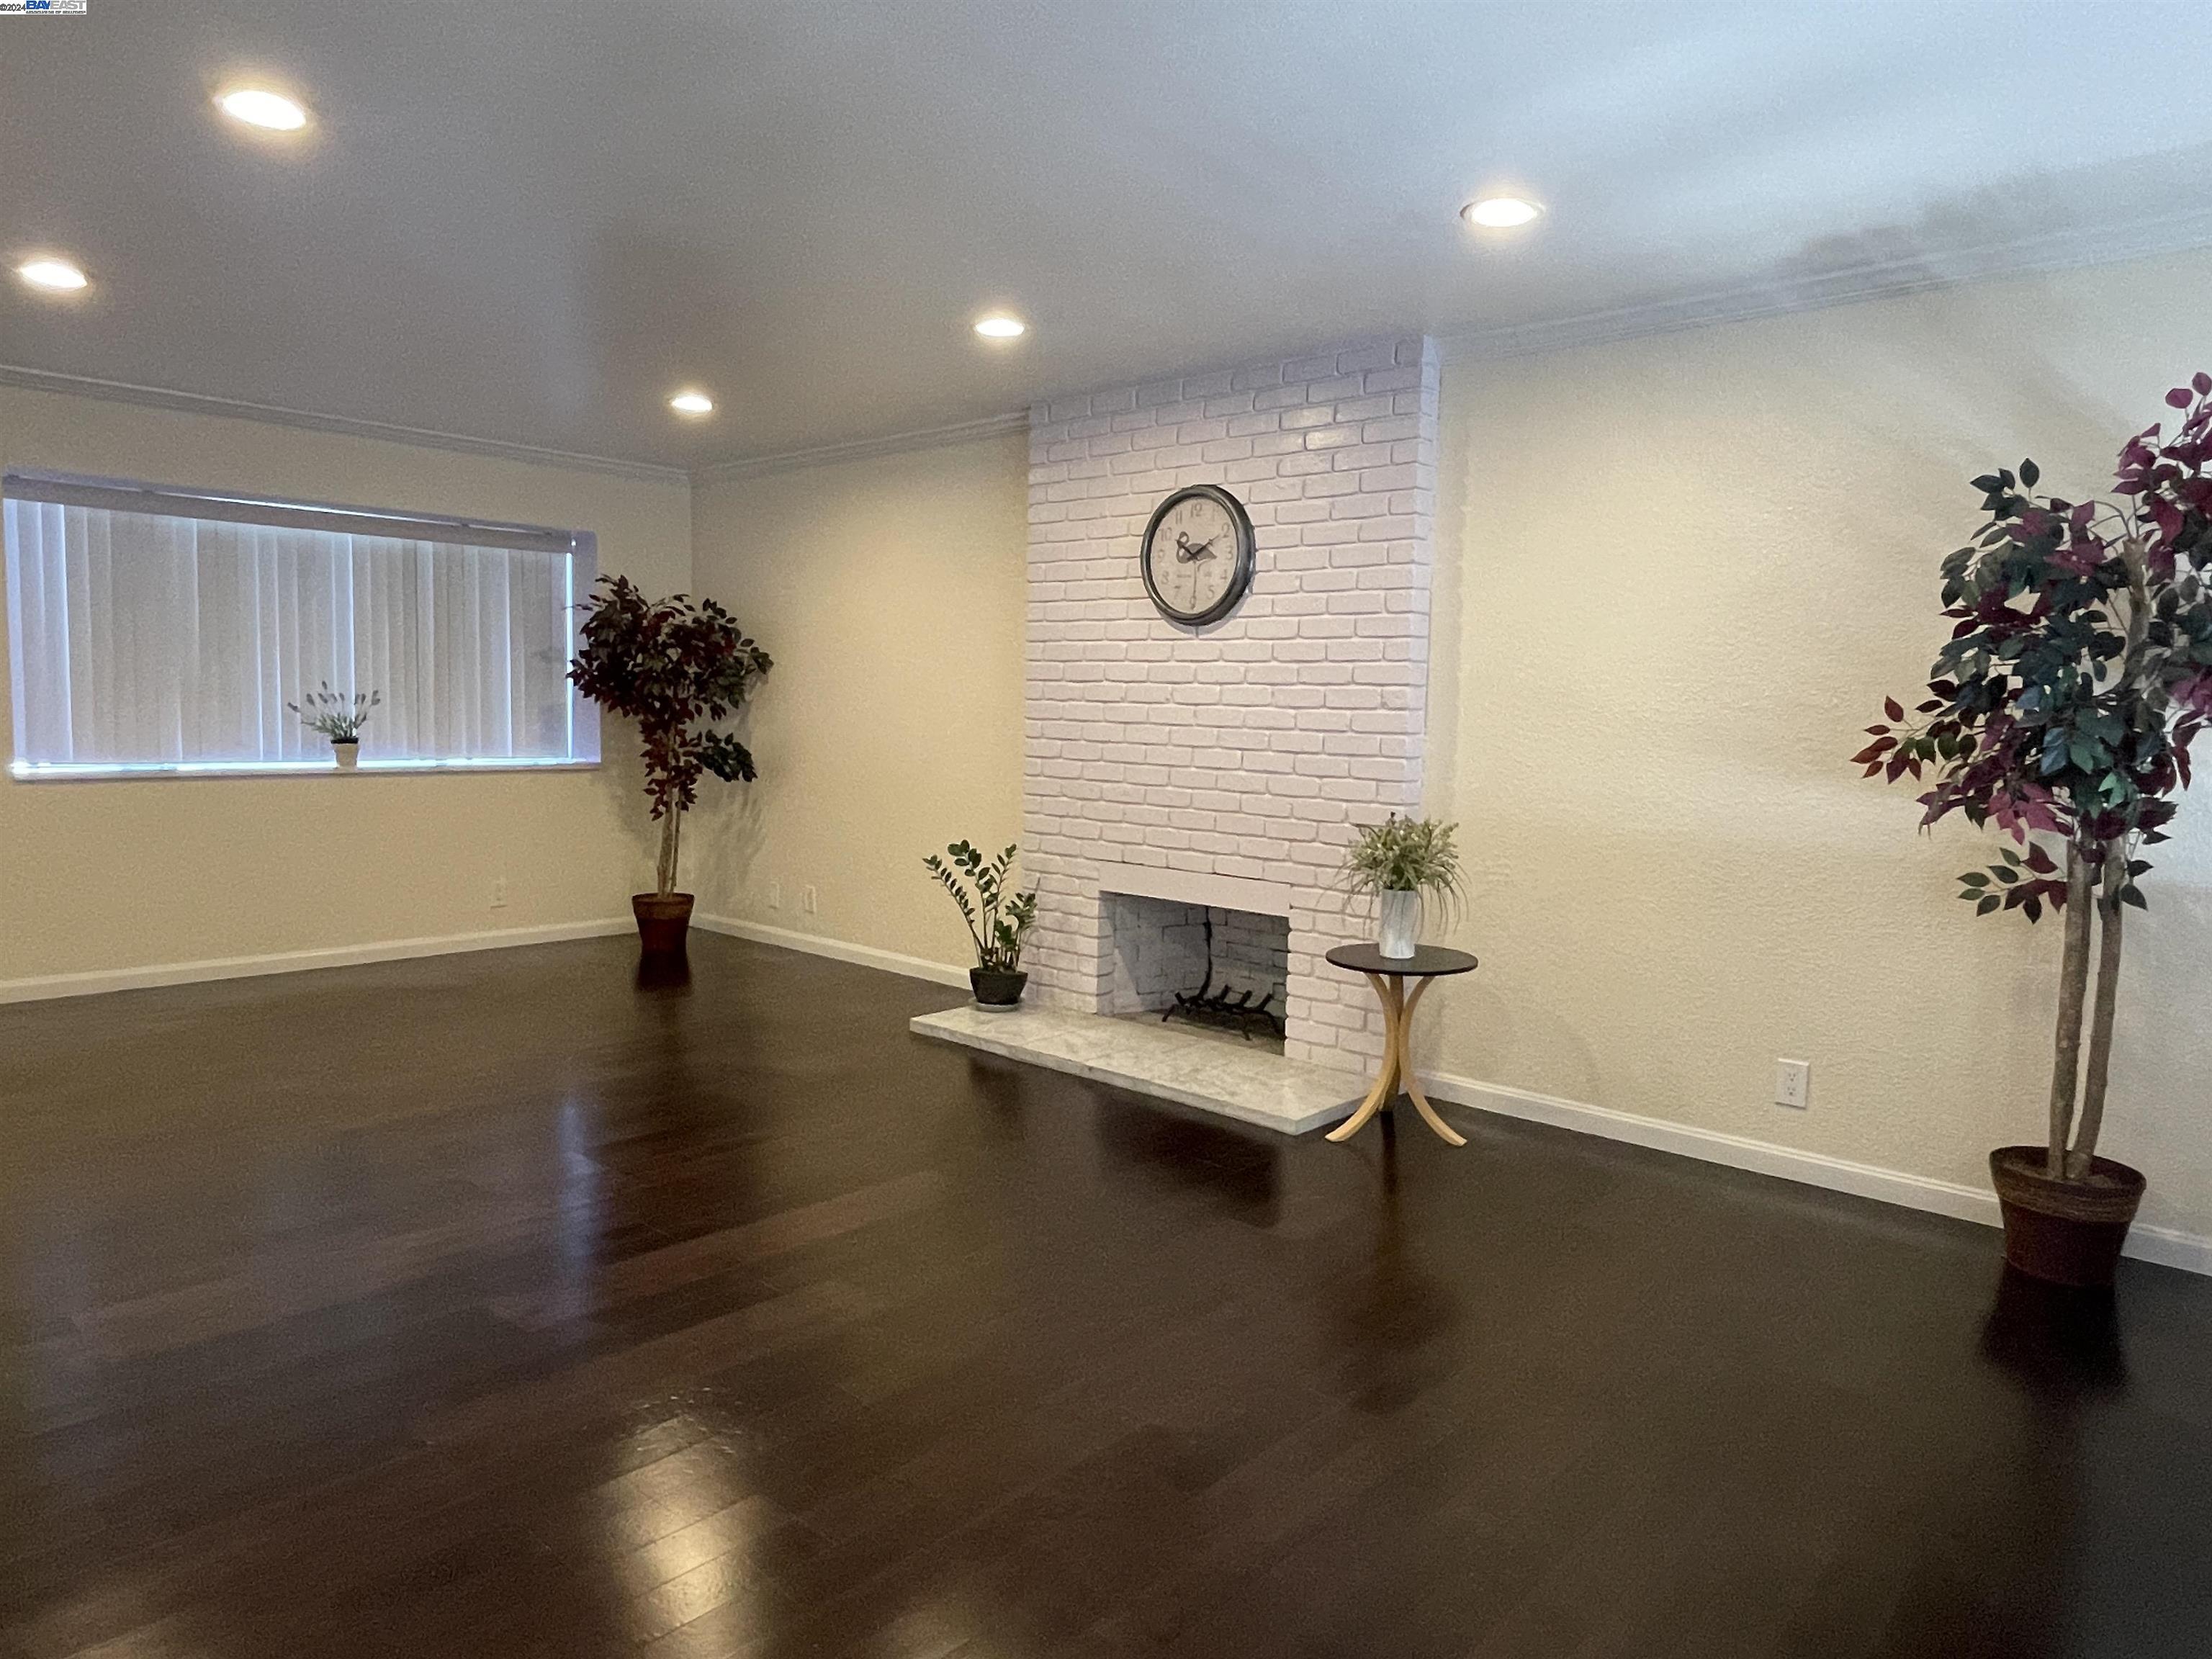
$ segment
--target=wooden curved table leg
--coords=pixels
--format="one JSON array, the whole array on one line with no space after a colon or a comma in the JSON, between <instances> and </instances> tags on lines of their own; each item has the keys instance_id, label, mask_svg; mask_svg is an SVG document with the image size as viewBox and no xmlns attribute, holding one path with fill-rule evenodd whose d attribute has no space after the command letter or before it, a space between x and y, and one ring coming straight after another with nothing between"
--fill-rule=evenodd
<instances>
[{"instance_id":1,"label":"wooden curved table leg","mask_svg":"<svg viewBox=\"0 0 2212 1659\"><path fill-rule=\"evenodd\" d=\"M1440 1117L1421 1091L1411 1060L1409 1042L1412 1013L1432 980L1424 979L1407 1002L1393 1033L1396 1047L1393 1066L1401 1076L1403 1087L1430 1127L1448 1143L1457 1147L1465 1146L1467 1141Z\"/></svg>"},{"instance_id":2,"label":"wooden curved table leg","mask_svg":"<svg viewBox=\"0 0 2212 1659\"><path fill-rule=\"evenodd\" d=\"M1394 1091L1388 1063L1358 1108L1344 1122L1328 1133L1326 1139L1332 1142L1342 1142L1355 1134L1370 1121Z\"/></svg>"},{"instance_id":3,"label":"wooden curved table leg","mask_svg":"<svg viewBox=\"0 0 2212 1659\"><path fill-rule=\"evenodd\" d=\"M1325 1138L1332 1142L1342 1142L1358 1133L1390 1100L1399 1083L1398 1061L1401 1049L1394 1038L1401 1023L1404 1004L1401 979L1370 974L1369 979L1382 1005L1385 1018L1386 1038L1380 1069L1371 1090L1354 1113Z\"/></svg>"}]
</instances>

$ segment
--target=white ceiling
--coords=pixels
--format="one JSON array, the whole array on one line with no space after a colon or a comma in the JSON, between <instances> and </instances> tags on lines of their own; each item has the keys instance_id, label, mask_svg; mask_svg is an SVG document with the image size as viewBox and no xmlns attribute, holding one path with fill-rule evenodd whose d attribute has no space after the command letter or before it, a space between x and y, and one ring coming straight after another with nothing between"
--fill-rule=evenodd
<instances>
[{"instance_id":1,"label":"white ceiling","mask_svg":"<svg viewBox=\"0 0 2212 1659\"><path fill-rule=\"evenodd\" d=\"M61 304L0 283L0 365L593 456L684 467L974 420L1047 394L1385 330L1540 332L1558 319L1750 305L1844 272L1844 289L1908 281L1971 250L1983 267L2212 241L2212 4L1633 4L1229 3L1229 0L469 0L465 4L91 0L87 15L0 19L0 255L64 250L94 276L88 297ZM302 140L257 139L213 113L216 87L257 74L296 87L318 118ZM1516 184L1552 208L1534 231L1482 244L1454 216L1473 193ZM989 305L1015 308L1035 331L1012 349L986 348L967 325ZM720 401L711 422L680 422L664 400L693 381Z\"/></svg>"}]
</instances>

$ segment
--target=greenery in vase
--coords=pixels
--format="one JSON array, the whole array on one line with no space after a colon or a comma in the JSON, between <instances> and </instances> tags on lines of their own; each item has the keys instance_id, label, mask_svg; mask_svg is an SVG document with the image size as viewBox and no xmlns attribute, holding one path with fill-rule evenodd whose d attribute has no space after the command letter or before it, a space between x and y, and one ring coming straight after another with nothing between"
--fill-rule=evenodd
<instances>
[{"instance_id":1,"label":"greenery in vase","mask_svg":"<svg viewBox=\"0 0 2212 1659\"><path fill-rule=\"evenodd\" d=\"M736 714L773 660L717 602L682 594L651 601L625 577L601 577L586 602L579 648L567 676L586 697L635 721L640 729L651 818L663 826L656 872L658 894L676 892L683 815L696 804L698 781L706 772L725 781L755 781L757 768L745 745L711 725Z\"/></svg>"},{"instance_id":2,"label":"greenery in vase","mask_svg":"<svg viewBox=\"0 0 2212 1659\"><path fill-rule=\"evenodd\" d=\"M285 706L300 717L307 728L321 734L333 743L356 743L372 710L380 704L380 691L357 692L350 695L336 691L325 681L318 691L305 693L301 702L288 702Z\"/></svg>"},{"instance_id":3,"label":"greenery in vase","mask_svg":"<svg viewBox=\"0 0 2212 1659\"><path fill-rule=\"evenodd\" d=\"M1343 884L1353 896L1377 896L1389 891L1415 891L1448 913L1464 901L1465 889L1459 851L1455 843L1456 824L1430 819L1409 819L1393 814L1383 823L1359 827L1342 864Z\"/></svg>"},{"instance_id":4,"label":"greenery in vase","mask_svg":"<svg viewBox=\"0 0 2212 1659\"><path fill-rule=\"evenodd\" d=\"M927 855L923 864L951 896L965 921L981 969L1011 973L1018 971L1024 939L1036 920L1036 892L1019 892L1009 880L1018 849L1011 843L994 859L988 860L965 840L949 845L945 856Z\"/></svg>"},{"instance_id":5,"label":"greenery in vase","mask_svg":"<svg viewBox=\"0 0 2212 1659\"><path fill-rule=\"evenodd\" d=\"M2065 925L2045 1166L2052 1178L2088 1178L2104 1114L2126 908L2145 906L2137 880L2151 868L2141 850L2161 841L2190 775L2190 746L2212 717L2212 376L2202 373L2166 398L2181 420L2171 441L2153 424L2121 450L2112 500L2074 501L2034 493L2040 477L2033 460L1972 480L1989 523L1942 562L1942 614L1954 625L1911 715L1893 697L1856 760L1870 777L1923 781L1923 828L1955 811L2009 838L1996 861L1960 876L1960 894L1979 915L2018 911L2033 923L2048 909L2063 912ZM2094 924L2100 939L2086 1066L2081 1054Z\"/></svg>"}]
</instances>

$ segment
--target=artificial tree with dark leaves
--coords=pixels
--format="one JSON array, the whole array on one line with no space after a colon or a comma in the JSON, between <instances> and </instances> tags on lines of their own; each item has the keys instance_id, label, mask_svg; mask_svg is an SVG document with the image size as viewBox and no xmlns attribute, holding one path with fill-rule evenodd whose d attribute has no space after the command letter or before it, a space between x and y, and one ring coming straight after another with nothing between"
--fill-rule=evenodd
<instances>
[{"instance_id":1,"label":"artificial tree with dark leaves","mask_svg":"<svg viewBox=\"0 0 2212 1659\"><path fill-rule=\"evenodd\" d=\"M1956 624L1912 717L1893 698L1857 757L1868 776L1925 781L1923 826L1957 811L2011 838L1995 863L1962 876L1960 895L1981 915L2018 910L2033 923L2047 908L2064 914L2065 930L2045 1166L2051 1179L2087 1180L2103 1121L2126 908L2145 905L2137 881L2151 867L2142 850L2161 841L2190 775L2190 748L2212 714L2212 376L2201 373L2166 398L2182 417L2170 441L2155 422L2123 448L2112 500L2077 501L2033 493L2040 479L2033 461L1973 480L1989 524L1942 564L1943 614ZM2097 967L2085 1067L2081 1051L2094 922Z\"/></svg>"},{"instance_id":2,"label":"artificial tree with dark leaves","mask_svg":"<svg viewBox=\"0 0 2212 1659\"><path fill-rule=\"evenodd\" d=\"M753 781L757 774L749 750L729 734L711 727L739 710L756 681L771 668L771 659L716 601L683 595L650 601L625 577L601 577L586 601L579 647L568 677L586 696L639 726L652 818L662 823L656 891L664 896L676 892L682 817L696 802L699 779L708 772L725 781Z\"/></svg>"}]
</instances>

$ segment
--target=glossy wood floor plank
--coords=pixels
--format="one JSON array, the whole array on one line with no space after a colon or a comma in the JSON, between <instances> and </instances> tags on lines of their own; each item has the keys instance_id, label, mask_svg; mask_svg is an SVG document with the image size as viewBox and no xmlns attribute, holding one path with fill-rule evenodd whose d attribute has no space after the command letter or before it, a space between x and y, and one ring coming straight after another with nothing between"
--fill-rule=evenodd
<instances>
[{"instance_id":1,"label":"glossy wood floor plank","mask_svg":"<svg viewBox=\"0 0 2212 1659\"><path fill-rule=\"evenodd\" d=\"M1419 1132L1292 1142L908 1036L904 1022L951 994L829 962L706 936L687 982L641 984L619 939L0 1009L0 1659L255 1654L1152 1659L1735 1656L1753 1659L2205 1655L2212 1636L2212 1285L2130 1262L2116 1304L2057 1299L1998 1273L1993 1234L1638 1151L1455 1112L1464 1152Z\"/></svg>"}]
</instances>

